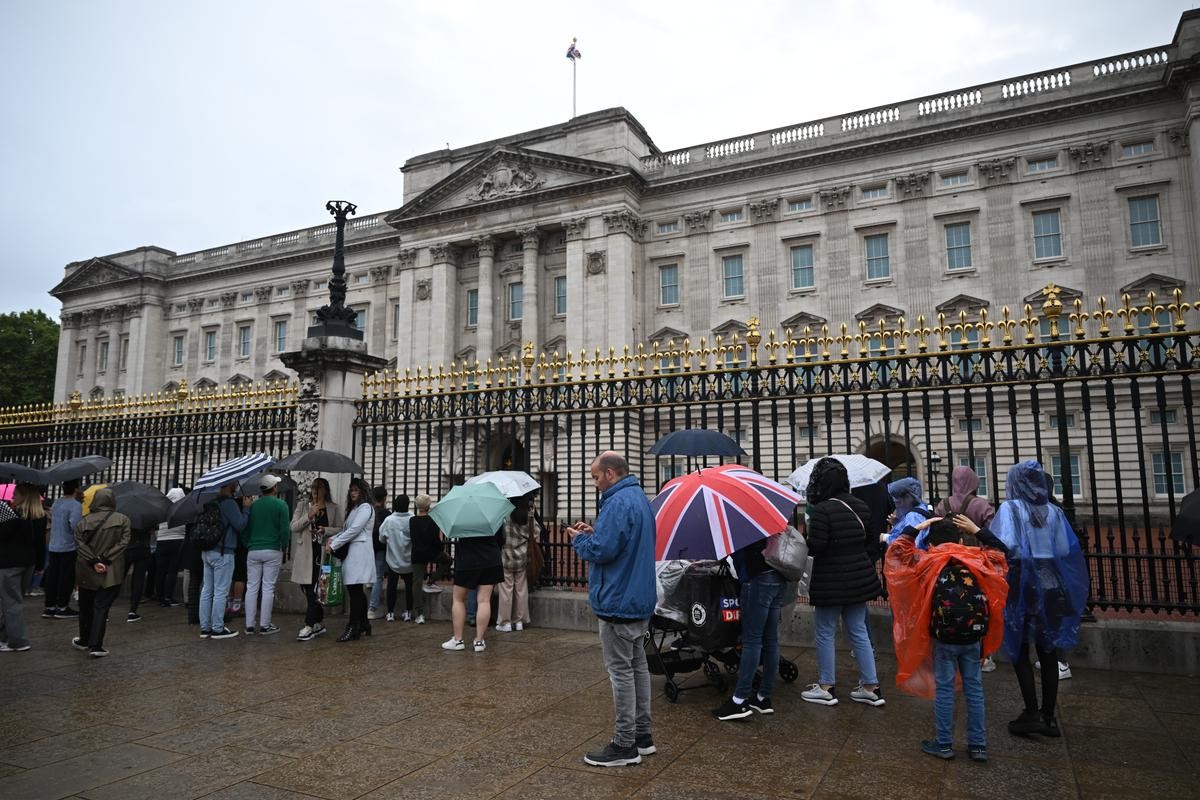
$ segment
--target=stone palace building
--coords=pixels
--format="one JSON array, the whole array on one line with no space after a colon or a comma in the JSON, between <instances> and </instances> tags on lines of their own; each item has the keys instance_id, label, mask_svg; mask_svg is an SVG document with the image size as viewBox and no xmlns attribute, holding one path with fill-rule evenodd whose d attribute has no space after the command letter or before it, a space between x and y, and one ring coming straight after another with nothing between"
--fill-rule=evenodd
<instances>
[{"instance_id":1,"label":"stone palace building","mask_svg":"<svg viewBox=\"0 0 1200 800\"><path fill-rule=\"evenodd\" d=\"M1150 49L681 149L662 151L633 115L621 107L582 115L565 123L464 147L417 155L404 163L404 202L393 211L351 218L346 237L348 296L371 352L401 368L471 362L518 354L526 341L548 353L740 334L751 315L761 319L764 331L930 315L1020 310L1050 281L1063 287L1063 300L1200 286L1200 11L1184 13L1171 43ZM63 303L55 401L174 390L185 379L193 388L293 378L278 356L298 347L326 295L335 229L331 223L185 253L150 245L71 263L51 293Z\"/></svg>"}]
</instances>

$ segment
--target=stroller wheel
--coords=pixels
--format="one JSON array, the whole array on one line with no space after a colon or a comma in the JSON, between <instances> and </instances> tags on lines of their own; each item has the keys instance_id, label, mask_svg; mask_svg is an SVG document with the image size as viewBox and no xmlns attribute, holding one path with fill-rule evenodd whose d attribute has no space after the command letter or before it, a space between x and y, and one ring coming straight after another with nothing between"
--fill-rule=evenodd
<instances>
[{"instance_id":1,"label":"stroller wheel","mask_svg":"<svg viewBox=\"0 0 1200 800\"><path fill-rule=\"evenodd\" d=\"M718 665L711 661L707 660L703 664L703 672L706 678L715 682L721 677Z\"/></svg>"},{"instance_id":2,"label":"stroller wheel","mask_svg":"<svg viewBox=\"0 0 1200 800\"><path fill-rule=\"evenodd\" d=\"M736 673L738 669L738 664L728 663L724 665L726 673L732 674Z\"/></svg>"},{"instance_id":3,"label":"stroller wheel","mask_svg":"<svg viewBox=\"0 0 1200 800\"><path fill-rule=\"evenodd\" d=\"M665 685L664 689L666 698L669 702L674 703L678 701L680 690L678 685L672 680L668 680Z\"/></svg>"},{"instance_id":4,"label":"stroller wheel","mask_svg":"<svg viewBox=\"0 0 1200 800\"><path fill-rule=\"evenodd\" d=\"M779 674L782 679L788 683L795 682L798 678L799 673L796 664L786 659L781 658L779 665Z\"/></svg>"}]
</instances>

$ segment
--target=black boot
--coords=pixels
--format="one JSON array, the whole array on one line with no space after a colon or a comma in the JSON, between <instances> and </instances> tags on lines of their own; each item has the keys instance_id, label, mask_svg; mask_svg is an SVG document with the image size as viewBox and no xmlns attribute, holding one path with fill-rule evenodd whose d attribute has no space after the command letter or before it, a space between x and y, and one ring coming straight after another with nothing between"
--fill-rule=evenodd
<instances>
[{"instance_id":1,"label":"black boot","mask_svg":"<svg viewBox=\"0 0 1200 800\"><path fill-rule=\"evenodd\" d=\"M362 629L362 633L367 636L372 636L372 629L369 621Z\"/></svg>"},{"instance_id":2,"label":"black boot","mask_svg":"<svg viewBox=\"0 0 1200 800\"><path fill-rule=\"evenodd\" d=\"M1061 732L1054 714L1047 715L1042 714L1042 718L1043 726L1040 732L1043 735L1052 738L1056 738L1061 737Z\"/></svg>"},{"instance_id":3,"label":"black boot","mask_svg":"<svg viewBox=\"0 0 1200 800\"><path fill-rule=\"evenodd\" d=\"M344 632L337 639L338 642L345 642L353 640L358 640L360 637L360 633L358 627L352 624L348 624Z\"/></svg>"},{"instance_id":4,"label":"black boot","mask_svg":"<svg viewBox=\"0 0 1200 800\"><path fill-rule=\"evenodd\" d=\"M1026 709L1017 719L1008 723L1008 729L1011 735L1026 736L1036 733L1042 733L1044 728L1044 724L1040 713L1036 710Z\"/></svg>"}]
</instances>

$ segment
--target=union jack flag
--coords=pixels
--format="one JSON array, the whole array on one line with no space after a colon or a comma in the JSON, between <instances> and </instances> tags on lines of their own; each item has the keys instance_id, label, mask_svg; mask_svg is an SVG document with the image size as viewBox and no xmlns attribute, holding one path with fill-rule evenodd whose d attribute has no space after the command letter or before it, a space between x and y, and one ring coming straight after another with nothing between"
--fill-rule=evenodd
<instances>
[{"instance_id":1,"label":"union jack flag","mask_svg":"<svg viewBox=\"0 0 1200 800\"><path fill-rule=\"evenodd\" d=\"M576 45L576 40L573 40L566 53L566 57L570 60L574 61L581 58L582 56Z\"/></svg>"},{"instance_id":2,"label":"union jack flag","mask_svg":"<svg viewBox=\"0 0 1200 800\"><path fill-rule=\"evenodd\" d=\"M668 482L651 504L656 519L656 559L721 559L738 550L764 538L782 532L789 523L791 514L802 498L795 492L747 467L734 463L687 474Z\"/></svg>"}]
</instances>

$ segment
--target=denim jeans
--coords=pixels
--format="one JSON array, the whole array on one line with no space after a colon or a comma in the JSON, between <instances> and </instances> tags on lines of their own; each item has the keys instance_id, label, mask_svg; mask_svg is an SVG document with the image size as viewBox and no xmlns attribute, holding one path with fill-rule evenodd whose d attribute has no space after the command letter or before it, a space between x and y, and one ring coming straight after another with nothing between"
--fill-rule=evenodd
<instances>
[{"instance_id":1,"label":"denim jeans","mask_svg":"<svg viewBox=\"0 0 1200 800\"><path fill-rule=\"evenodd\" d=\"M256 626L256 618L261 626L266 627L271 624L271 620L276 586L282 562L282 552L277 550L264 549L248 551L247 559L247 585L245 597L245 622L247 630ZM257 614L261 596L261 614Z\"/></svg>"},{"instance_id":2,"label":"denim jeans","mask_svg":"<svg viewBox=\"0 0 1200 800\"><path fill-rule=\"evenodd\" d=\"M379 608L384 582L387 567L386 562L386 551L383 550L374 552L375 560L375 580L372 586L369 602L369 609L374 610Z\"/></svg>"},{"instance_id":3,"label":"denim jeans","mask_svg":"<svg viewBox=\"0 0 1200 800\"><path fill-rule=\"evenodd\" d=\"M867 633L867 608L865 603L845 606L820 606L815 608L815 643L820 684L828 686L836 684L836 662L834 640L839 617L841 619L852 646L860 674L860 682L867 686L878 685L873 649Z\"/></svg>"},{"instance_id":4,"label":"denim jeans","mask_svg":"<svg viewBox=\"0 0 1200 800\"><path fill-rule=\"evenodd\" d=\"M761 660L763 667L763 676L758 693L765 698L770 697L778 669L780 654L778 633L780 621L780 610L785 601L784 592L786 584L782 576L772 569L742 584L740 596L741 630L741 654L737 682L733 695L740 700L750 700L753 689L753 680Z\"/></svg>"},{"instance_id":5,"label":"denim jeans","mask_svg":"<svg viewBox=\"0 0 1200 800\"><path fill-rule=\"evenodd\" d=\"M234 552L221 553L221 547L202 552L202 560L204 565L203 582L200 599L200 626L202 631L220 632L225 626L224 615L234 567Z\"/></svg>"},{"instance_id":6,"label":"denim jeans","mask_svg":"<svg viewBox=\"0 0 1200 800\"><path fill-rule=\"evenodd\" d=\"M598 620L602 654L612 687L615 715L613 741L618 747L626 748L634 745L637 736L651 733L651 703L650 680L643 640L648 629L648 619L616 624Z\"/></svg>"},{"instance_id":7,"label":"denim jeans","mask_svg":"<svg viewBox=\"0 0 1200 800\"><path fill-rule=\"evenodd\" d=\"M953 717L956 671L962 675L963 692L967 707L967 746L986 746L985 716L980 643L958 645L948 644L933 640L934 675L936 688L935 699L936 742L945 748L953 744Z\"/></svg>"}]
</instances>

